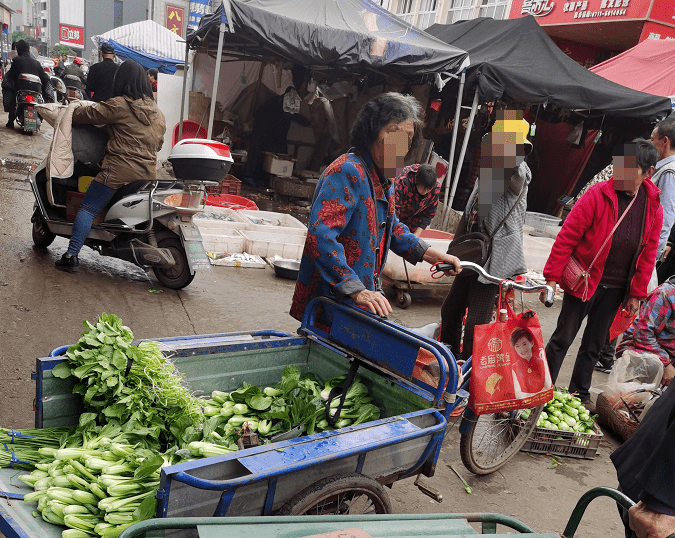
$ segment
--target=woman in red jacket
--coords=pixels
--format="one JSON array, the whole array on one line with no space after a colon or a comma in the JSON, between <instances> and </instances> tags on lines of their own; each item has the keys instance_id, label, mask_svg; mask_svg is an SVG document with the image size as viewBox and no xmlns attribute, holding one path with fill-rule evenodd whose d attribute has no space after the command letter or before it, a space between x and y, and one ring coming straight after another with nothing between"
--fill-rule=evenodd
<instances>
[{"instance_id":1,"label":"woman in red jacket","mask_svg":"<svg viewBox=\"0 0 675 538\"><path fill-rule=\"evenodd\" d=\"M658 152L648 140L638 139L619 147L613 158L614 176L610 180L593 185L574 206L558 235L544 269L544 275L549 285L560 284L565 293L556 328L546 347L546 355L552 379L555 382L566 354L578 332L584 318L588 319L576 360L569 388L571 392L577 392L582 402L588 401L593 369L614 317L621 305L628 316L637 312L639 304L647 295L647 286L654 266L663 217L658 188L649 180L658 159ZM561 283L563 270L572 255L585 270L591 265L597 253L597 258L591 269L585 296L582 288L572 291ZM604 248L600 249L620 217L628 209L627 213Z\"/></svg>"}]
</instances>

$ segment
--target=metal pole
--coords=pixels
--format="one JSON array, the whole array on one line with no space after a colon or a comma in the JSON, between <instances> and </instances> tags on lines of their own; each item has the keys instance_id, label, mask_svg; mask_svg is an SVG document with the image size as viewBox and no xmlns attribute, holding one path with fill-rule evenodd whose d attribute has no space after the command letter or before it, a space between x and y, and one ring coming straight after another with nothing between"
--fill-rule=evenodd
<instances>
[{"instance_id":1,"label":"metal pole","mask_svg":"<svg viewBox=\"0 0 675 538\"><path fill-rule=\"evenodd\" d=\"M207 138L211 140L212 134L214 117L215 113L217 92L219 81L219 76L222 58L222 49L224 40L224 36L226 28L226 24L221 21L218 45L218 52L217 50L214 78L209 116L209 123L208 127Z\"/></svg>"},{"instance_id":2,"label":"metal pole","mask_svg":"<svg viewBox=\"0 0 675 538\"><path fill-rule=\"evenodd\" d=\"M444 197L444 208L443 221L448 210L448 196L450 184L449 178L451 177L454 159L454 155L458 131L458 126L460 118L461 106L464 86L465 84L466 70L464 69L461 74L459 89L457 98L457 102L452 135L451 146L448 158L448 167L443 181L445 186Z\"/></svg>"},{"instance_id":3,"label":"metal pole","mask_svg":"<svg viewBox=\"0 0 675 538\"><path fill-rule=\"evenodd\" d=\"M463 142L454 176L453 184L449 200L447 205L447 209L451 206L459 179L460 171L461 173L462 164L466 151L471 131L478 106L479 91L477 86L474 97L470 114L467 125Z\"/></svg>"},{"instance_id":4,"label":"metal pole","mask_svg":"<svg viewBox=\"0 0 675 538\"><path fill-rule=\"evenodd\" d=\"M183 123L184 119L185 103L187 81L188 69L189 47L187 40L187 34L189 15L189 2L188 5L188 18L186 19L184 31L184 37L186 40L185 56L183 66L183 78L181 100L181 108L179 124L179 135L178 140L182 140Z\"/></svg>"}]
</instances>

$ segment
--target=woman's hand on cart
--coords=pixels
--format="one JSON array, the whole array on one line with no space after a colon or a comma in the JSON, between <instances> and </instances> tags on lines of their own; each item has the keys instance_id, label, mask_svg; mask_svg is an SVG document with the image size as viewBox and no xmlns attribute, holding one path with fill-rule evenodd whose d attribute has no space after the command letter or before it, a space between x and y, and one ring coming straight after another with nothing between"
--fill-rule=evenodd
<instances>
[{"instance_id":1,"label":"woman's hand on cart","mask_svg":"<svg viewBox=\"0 0 675 538\"><path fill-rule=\"evenodd\" d=\"M385 317L392 312L392 307L384 295L379 292L365 289L355 293L350 296L356 305L367 306L371 313L384 317Z\"/></svg>"}]
</instances>

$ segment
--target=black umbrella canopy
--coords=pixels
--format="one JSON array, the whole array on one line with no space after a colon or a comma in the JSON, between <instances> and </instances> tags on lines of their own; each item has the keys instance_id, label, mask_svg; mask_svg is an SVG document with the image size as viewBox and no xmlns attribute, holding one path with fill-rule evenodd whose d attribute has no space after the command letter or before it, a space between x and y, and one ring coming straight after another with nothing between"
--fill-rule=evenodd
<instances>
[{"instance_id":1,"label":"black umbrella canopy","mask_svg":"<svg viewBox=\"0 0 675 538\"><path fill-rule=\"evenodd\" d=\"M497 20L489 18L480 18L448 25L436 24L427 29L428 33L449 44L467 51L471 59L471 64L467 69L467 87L474 90L477 86L481 102L495 101L503 97L522 104L540 104L549 103L565 109L578 110L620 118L642 119L652 122L667 116L671 109L670 99L650 95L621 86L591 72L564 54L548 36L531 15L519 19Z\"/></svg>"},{"instance_id":2,"label":"black umbrella canopy","mask_svg":"<svg viewBox=\"0 0 675 538\"><path fill-rule=\"evenodd\" d=\"M457 74L469 61L466 52L443 42L408 24L369 0L225 0L222 6L212 15L203 17L197 30L188 33L187 42L192 48L217 50L218 32L221 21L227 26L223 48L224 55L263 59L284 59L309 67L318 67L342 74L362 74L373 70L384 75L394 75L413 82L432 81L439 75Z\"/></svg>"}]
</instances>

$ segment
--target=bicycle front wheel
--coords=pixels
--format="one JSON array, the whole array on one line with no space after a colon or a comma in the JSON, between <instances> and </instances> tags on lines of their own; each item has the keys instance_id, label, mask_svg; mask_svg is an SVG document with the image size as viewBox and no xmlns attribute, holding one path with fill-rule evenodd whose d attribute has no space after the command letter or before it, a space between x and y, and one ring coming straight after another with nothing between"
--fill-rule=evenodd
<instances>
[{"instance_id":1,"label":"bicycle front wheel","mask_svg":"<svg viewBox=\"0 0 675 538\"><path fill-rule=\"evenodd\" d=\"M504 412L482 415L472 418L462 416L462 430L468 432L461 434L460 441L460 451L462 461L466 468L478 475L486 475L494 472L502 467L520 450L535 427L544 406L533 407L527 420L522 420L520 416L521 411Z\"/></svg>"}]
</instances>

